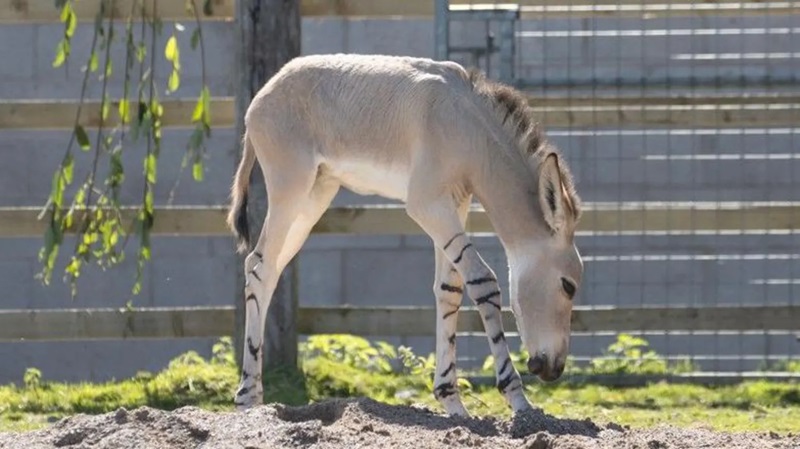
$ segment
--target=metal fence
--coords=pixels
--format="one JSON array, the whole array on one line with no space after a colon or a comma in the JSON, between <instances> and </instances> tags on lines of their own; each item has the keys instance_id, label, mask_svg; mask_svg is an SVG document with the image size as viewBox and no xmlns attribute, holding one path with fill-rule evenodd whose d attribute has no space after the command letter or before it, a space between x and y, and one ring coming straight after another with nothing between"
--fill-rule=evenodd
<instances>
[{"instance_id":1,"label":"metal fence","mask_svg":"<svg viewBox=\"0 0 800 449\"><path fill-rule=\"evenodd\" d=\"M578 301L583 305L640 306L797 305L800 291L800 241L796 228L772 228L783 220L771 206L796 204L800 197L800 97L800 2L590 2L579 0L544 0L513 3L437 1L436 31L438 56L478 66L532 94L531 104L549 126L548 134L563 150L576 175L578 191L586 202L610 202L648 214L648 206L658 202L667 208L688 209L687 223L667 222L665 230L642 229L579 233L578 242L586 262L585 288ZM653 348L671 358L688 358L705 370L740 371L759 369L798 357L800 346L794 333L766 328L756 331L642 332ZM719 211L761 205L766 226L751 227L747 217L733 218L727 229L707 229L691 210L703 204ZM573 352L579 361L599 353L615 336L591 333L574 337ZM559 101L563 109L551 108Z\"/></svg>"},{"instance_id":2,"label":"metal fence","mask_svg":"<svg viewBox=\"0 0 800 449\"><path fill-rule=\"evenodd\" d=\"M600 355L619 330L640 331L657 351L672 358L688 357L706 371L745 371L798 357L797 313L800 201L797 125L800 121L799 63L800 2L663 1L659 3L519 0L519 5L484 2L423 0L341 0L326 2L302 0L306 37L303 53L341 51L431 55L476 65L530 93L532 106L570 163L587 210L577 239L587 266L571 350L579 362ZM228 232L222 227L223 207L234 163L226 151L234 143L230 61L232 0L218 0L216 14L206 22L213 53L215 151L209 182L193 187L174 204L197 206L165 209L166 195L159 196L159 237L146 296L135 304L159 308L129 315L119 312L130 289L125 277L90 271L85 279L94 283L80 303L68 302L64 288L41 289L30 276L42 233L33 208L48 192L36 179L48 179L56 151L76 112L69 81L51 75L50 55L24 36L40 36L45 45L61 32L53 6L33 2L25 9L0 7L0 31L20 44L6 47L0 106L2 204L0 208L0 283L6 290L0 326L0 351L5 354L0 376L21 378L20 359L36 367L49 362L55 375L75 378L121 376L143 368L156 369L178 351L203 348L209 337L228 333L232 325L234 260ZM429 239L411 228L401 209L353 214L334 210L319 231L370 235L316 238L300 255L301 308L297 325L304 333L350 331L409 345L423 354L433 349L432 253ZM475 315L464 314L458 354L466 362L480 362L489 352ZM479 213L474 221L475 244L503 280L506 260L496 239ZM190 117L192 102L171 99L164 121L171 144L179 148L187 134L178 127ZM343 195L336 204L379 204L387 201ZM162 1L170 19L185 19L184 6ZM201 77L186 53L186 86ZM96 122L98 101L87 107L86 126ZM159 174L166 186L181 175L164 171ZM384 315L380 321L365 318L357 308ZM76 2L89 17L97 2ZM146 347L128 338L160 338ZM17 343L22 336L39 342ZM352 319L333 319L338 312Z\"/></svg>"}]
</instances>

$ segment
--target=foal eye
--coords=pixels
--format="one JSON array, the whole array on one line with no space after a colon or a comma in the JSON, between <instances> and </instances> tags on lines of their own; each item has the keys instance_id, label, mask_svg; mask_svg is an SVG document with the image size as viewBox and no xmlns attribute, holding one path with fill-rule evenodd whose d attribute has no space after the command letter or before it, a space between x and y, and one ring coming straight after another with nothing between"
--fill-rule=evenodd
<instances>
[{"instance_id":1,"label":"foal eye","mask_svg":"<svg viewBox=\"0 0 800 449\"><path fill-rule=\"evenodd\" d=\"M569 297L571 299L572 299L575 293L576 289L575 285L571 282L565 278L561 278L562 287Z\"/></svg>"}]
</instances>

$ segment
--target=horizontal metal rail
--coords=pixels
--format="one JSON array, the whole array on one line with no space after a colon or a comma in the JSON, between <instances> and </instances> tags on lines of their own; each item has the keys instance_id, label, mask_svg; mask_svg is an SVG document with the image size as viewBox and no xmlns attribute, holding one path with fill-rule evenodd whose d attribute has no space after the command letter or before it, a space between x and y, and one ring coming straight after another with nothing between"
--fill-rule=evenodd
<instances>
[{"instance_id":1,"label":"horizontal metal rail","mask_svg":"<svg viewBox=\"0 0 800 449\"><path fill-rule=\"evenodd\" d=\"M585 203L578 231L584 233L622 232L629 233L662 232L737 231L760 230L783 231L800 229L800 202L645 202L601 203ZM424 232L408 215L402 205L376 205L378 206L333 207L327 210L311 231L315 234L402 235L419 235ZM187 236L224 236L231 235L225 224L227 205L211 206L172 206L156 207L153 233L157 235ZM41 207L2 207L0 211L0 237L42 237L47 223L39 218ZM491 233L495 231L483 207L476 206L471 209L467 223L467 231L477 233ZM137 210L131 207L122 209L123 220L129 222L135 218ZM75 229L82 223L80 215L76 213L73 223Z\"/></svg>"},{"instance_id":2,"label":"horizontal metal rail","mask_svg":"<svg viewBox=\"0 0 800 449\"><path fill-rule=\"evenodd\" d=\"M798 13L800 1L733 1L729 0L696 2L669 0L653 3L632 0L591 2L584 0L517 0L509 4L518 5L523 18L588 17L674 17L692 15L759 15L770 14L781 15ZM356 17L432 17L434 9L434 0L301 0L300 11L302 16L310 17L331 16ZM35 0L22 1L16 0L0 0L0 22L53 22L58 20L59 12L52 2ZM203 11L203 1L195 0L204 19L231 20L234 14L235 0L215 0L211 3L211 11ZM190 12L186 11L184 1L159 2L158 14L164 20L194 20ZM80 21L91 22L102 0L82 0L73 4ZM451 0L451 9L460 10L467 8L496 8L499 3L489 2L480 3L473 0ZM124 18L134 0L116 0L115 17Z\"/></svg>"},{"instance_id":3,"label":"horizontal metal rail","mask_svg":"<svg viewBox=\"0 0 800 449\"><path fill-rule=\"evenodd\" d=\"M0 310L0 341L39 341L190 338L228 336L234 332L234 306L207 306L201 307L141 308L129 309L60 309ZM660 307L575 307L572 316L572 331L577 332L612 331L676 330L800 330L800 306L759 306ZM300 335L347 333L365 336L435 336L435 307L339 307L299 307L297 328ZM458 333L484 333L482 320L475 307L463 308L458 321ZM511 310L505 309L501 312L504 328L510 332L517 330Z\"/></svg>"},{"instance_id":4,"label":"horizontal metal rail","mask_svg":"<svg viewBox=\"0 0 800 449\"><path fill-rule=\"evenodd\" d=\"M681 126L704 128L795 126L800 118L800 94L761 93L736 96L728 94L714 95L665 95L645 96L600 94L596 95L528 95L530 105L546 127L554 128L563 127L597 128L608 127L648 127ZM79 103L71 100L0 100L0 129L72 129ZM163 127L192 127L191 119L195 104L195 99L164 100ZM235 120L235 105L232 97L218 97L211 100L212 126L220 128L233 127ZM86 127L97 127L101 122L101 101L92 100L84 103L79 123ZM118 113L113 111L104 123L105 127L112 127L119 123ZM113 103L111 110L118 111Z\"/></svg>"}]
</instances>

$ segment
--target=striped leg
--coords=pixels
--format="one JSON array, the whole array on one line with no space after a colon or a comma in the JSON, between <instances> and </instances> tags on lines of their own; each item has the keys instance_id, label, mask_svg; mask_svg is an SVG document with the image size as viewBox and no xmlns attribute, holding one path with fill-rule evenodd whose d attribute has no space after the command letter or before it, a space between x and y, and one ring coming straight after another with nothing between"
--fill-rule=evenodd
<instances>
[{"instance_id":1,"label":"striped leg","mask_svg":"<svg viewBox=\"0 0 800 449\"><path fill-rule=\"evenodd\" d=\"M466 280L466 290L468 295L478 307L488 339L491 352L494 358L497 383L497 388L504 396L514 412L532 408L522 390L523 385L519 374L511 362L508 346L505 337L501 317L502 294L495 274L482 258L463 231L454 234L444 246L444 251L453 261Z\"/></svg>"},{"instance_id":2,"label":"striped leg","mask_svg":"<svg viewBox=\"0 0 800 449\"><path fill-rule=\"evenodd\" d=\"M409 202L408 213L432 238L436 247L441 248L446 257L466 282L467 294L478 307L489 342L490 350L494 358L498 389L504 396L514 412L532 408L524 395L520 376L510 359L508 346L504 335L500 312L502 301L501 293L495 274L485 262L467 237L452 202L452 197L447 195L434 202L427 201L421 204Z\"/></svg>"},{"instance_id":3,"label":"striped leg","mask_svg":"<svg viewBox=\"0 0 800 449\"><path fill-rule=\"evenodd\" d=\"M338 184L317 182L308 194L301 191L291 195L273 193L264 227L254 251L248 255L245 261L246 278L245 289L246 310L244 347L241 379L234 401L237 409L245 409L263 402L262 368L263 342L267 311L280 275L289 262L297 253L307 238L311 229L328 206L338 190ZM267 329L271 333L280 329Z\"/></svg>"},{"instance_id":4,"label":"striped leg","mask_svg":"<svg viewBox=\"0 0 800 449\"><path fill-rule=\"evenodd\" d=\"M463 280L454 266L448 260L442 249L435 248L435 271L434 294L436 298L436 362L434 382L434 395L449 415L470 416L464 407L457 390L456 351L456 333L458 312L463 298ZM464 224L469 208L469 200L459 209L460 221Z\"/></svg>"}]
</instances>

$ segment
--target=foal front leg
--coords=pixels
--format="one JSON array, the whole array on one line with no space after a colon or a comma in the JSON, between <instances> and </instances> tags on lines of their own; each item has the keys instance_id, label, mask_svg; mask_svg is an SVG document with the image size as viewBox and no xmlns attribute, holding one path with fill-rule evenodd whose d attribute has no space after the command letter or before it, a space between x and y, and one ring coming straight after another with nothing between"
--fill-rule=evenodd
<instances>
[{"instance_id":1,"label":"foal front leg","mask_svg":"<svg viewBox=\"0 0 800 449\"><path fill-rule=\"evenodd\" d=\"M497 387L515 413L532 407L523 392L521 377L511 361L507 342L506 342L500 314L502 298L496 276L471 243L459 218L451 195L445 195L433 201L422 198L414 199L410 198L407 207L408 213L432 239L436 248L441 250L447 259L456 269L462 278L466 280L466 293L478 307L488 339L490 350L494 358ZM448 383L435 385L434 389L455 390L455 385Z\"/></svg>"}]
</instances>

